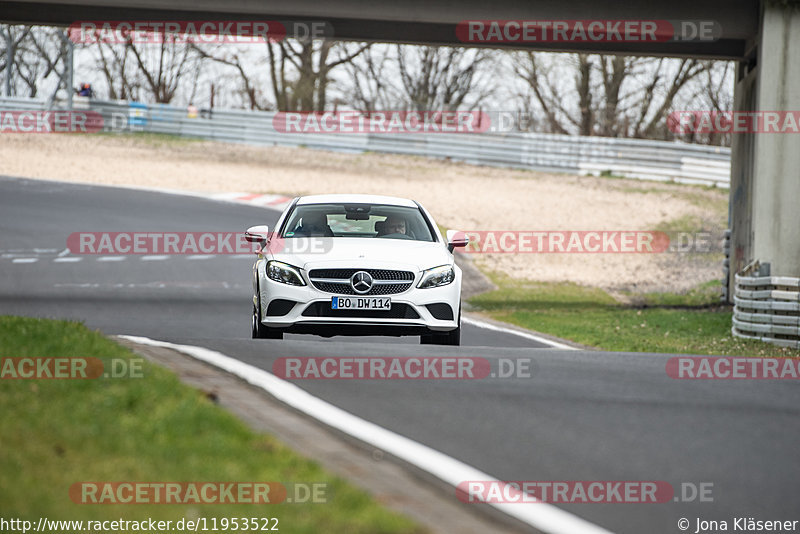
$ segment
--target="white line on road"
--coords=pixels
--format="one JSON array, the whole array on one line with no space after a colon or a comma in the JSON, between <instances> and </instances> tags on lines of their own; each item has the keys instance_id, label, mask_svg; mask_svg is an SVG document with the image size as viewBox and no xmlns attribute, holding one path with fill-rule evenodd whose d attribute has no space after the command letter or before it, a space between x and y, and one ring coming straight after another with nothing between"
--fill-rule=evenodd
<instances>
[{"instance_id":1,"label":"white line on road","mask_svg":"<svg viewBox=\"0 0 800 534\"><path fill-rule=\"evenodd\" d=\"M493 477L475 468L422 444L360 418L308 393L304 390L263 370L218 352L201 347L175 344L137 336L121 335L119 337L136 343L173 349L222 369L267 392L280 401L310 416L327 425L389 453L435 476L453 487L453 492L463 481L498 481ZM509 503L486 503L502 512L548 534L611 534L609 531L549 504L537 502L513 502Z\"/></svg>"},{"instance_id":2,"label":"white line on road","mask_svg":"<svg viewBox=\"0 0 800 534\"><path fill-rule=\"evenodd\" d=\"M38 258L14 258L11 263L19 263L23 264L34 263L38 261Z\"/></svg>"},{"instance_id":3,"label":"white line on road","mask_svg":"<svg viewBox=\"0 0 800 534\"><path fill-rule=\"evenodd\" d=\"M198 255L193 255L187 256L188 261L189 260L203 260L216 257L216 255L210 254L206 255L200 254Z\"/></svg>"},{"instance_id":4,"label":"white line on road","mask_svg":"<svg viewBox=\"0 0 800 534\"><path fill-rule=\"evenodd\" d=\"M55 263L73 263L82 261L83 258L77 257L57 257L52 261Z\"/></svg>"},{"instance_id":5,"label":"white line on road","mask_svg":"<svg viewBox=\"0 0 800 534\"><path fill-rule=\"evenodd\" d=\"M515 335L549 345L555 348L567 350L578 350L577 348L541 337L531 333L523 332L509 328L502 327L467 317L462 317L462 322L478 327Z\"/></svg>"},{"instance_id":6,"label":"white line on road","mask_svg":"<svg viewBox=\"0 0 800 534\"><path fill-rule=\"evenodd\" d=\"M67 256L70 252L69 248L67 248L63 250L58 254L58 257L62 257Z\"/></svg>"},{"instance_id":7,"label":"white line on road","mask_svg":"<svg viewBox=\"0 0 800 534\"><path fill-rule=\"evenodd\" d=\"M147 256L143 256L139 259L142 261L160 261L168 259L168 256L164 255L145 255Z\"/></svg>"},{"instance_id":8,"label":"white line on road","mask_svg":"<svg viewBox=\"0 0 800 534\"><path fill-rule=\"evenodd\" d=\"M128 256L101 256L96 259L96 261L101 262L114 262L123 261L128 258L126 257Z\"/></svg>"}]
</instances>

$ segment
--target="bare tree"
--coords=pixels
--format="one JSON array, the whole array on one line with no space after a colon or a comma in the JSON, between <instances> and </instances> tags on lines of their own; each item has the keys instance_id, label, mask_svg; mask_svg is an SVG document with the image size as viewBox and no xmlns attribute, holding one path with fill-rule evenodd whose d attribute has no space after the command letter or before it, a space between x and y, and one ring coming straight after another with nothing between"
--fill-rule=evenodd
<instances>
[{"instance_id":1,"label":"bare tree","mask_svg":"<svg viewBox=\"0 0 800 534\"><path fill-rule=\"evenodd\" d=\"M565 56L528 52L512 54L513 70L518 79L524 81L526 89L518 94L523 112L535 110L545 131L591 135L657 138L665 139L673 137L667 126L667 117L680 96L685 101L695 99L697 91L695 81L712 67L712 62L687 59L677 60L598 55L573 54ZM572 85L564 81L573 79Z\"/></svg>"},{"instance_id":2,"label":"bare tree","mask_svg":"<svg viewBox=\"0 0 800 534\"><path fill-rule=\"evenodd\" d=\"M264 84L259 82L257 75L259 73L248 72L246 59L241 56L238 49L222 48L210 50L206 47L195 46L197 51L203 58L231 68L235 71L240 87L235 92L242 96L249 109L254 110L269 110L274 109L274 106L265 95L263 88Z\"/></svg>"},{"instance_id":3,"label":"bare tree","mask_svg":"<svg viewBox=\"0 0 800 534\"><path fill-rule=\"evenodd\" d=\"M23 43L28 37L31 31L31 26L22 26L0 25L0 35L2 38L2 50L0 50L0 72L2 72L4 78L9 77L11 82L9 88L11 92L8 96L17 94L13 81L15 73L18 74L19 57ZM35 92L31 96L35 96Z\"/></svg>"},{"instance_id":4,"label":"bare tree","mask_svg":"<svg viewBox=\"0 0 800 534\"><path fill-rule=\"evenodd\" d=\"M282 111L322 111L326 108L328 87L331 81L331 71L336 68L353 60L368 48L370 44L362 44L351 50L344 49L342 44L327 40L286 40L278 43L267 42L270 79L277 108ZM337 48L338 54L330 55L334 48Z\"/></svg>"},{"instance_id":5,"label":"bare tree","mask_svg":"<svg viewBox=\"0 0 800 534\"><path fill-rule=\"evenodd\" d=\"M412 46L397 45L396 52L402 91L407 106L416 111L474 109L491 93L491 88L479 84L479 78L487 72L481 68L489 65L490 54L487 50L444 47Z\"/></svg>"},{"instance_id":6,"label":"bare tree","mask_svg":"<svg viewBox=\"0 0 800 534\"><path fill-rule=\"evenodd\" d=\"M351 45L327 40L307 40L289 39L279 42L266 42L266 56L254 61L253 57L241 54L238 50L225 49L209 50L197 48L202 57L233 69L240 84L239 92L250 109L290 111L322 111L328 107L328 90L333 81L331 73L334 69L347 64L370 47L366 44ZM252 63L267 63L266 71L249 67Z\"/></svg>"},{"instance_id":7,"label":"bare tree","mask_svg":"<svg viewBox=\"0 0 800 534\"><path fill-rule=\"evenodd\" d=\"M635 126L630 134L631 137L653 138L669 138L670 133L666 124L667 115L672 110L678 95L689 83L711 67L711 62L692 59L685 59L679 60L676 72L667 74L662 69L664 65L664 59L660 58L656 67L651 74L651 80L643 94L642 103L638 106L639 116ZM661 88L666 87L661 96L659 104L653 97L656 92L658 82L662 83Z\"/></svg>"},{"instance_id":8,"label":"bare tree","mask_svg":"<svg viewBox=\"0 0 800 534\"><path fill-rule=\"evenodd\" d=\"M156 42L134 42L134 34L127 34L127 40L120 42L107 42L101 39L81 46L91 51L94 59L94 73L101 73L107 85L109 99L118 99L151 100L157 103L171 103L183 85L190 84L196 80L202 68L203 56L193 44L180 41L180 37L170 33L159 33Z\"/></svg>"},{"instance_id":9,"label":"bare tree","mask_svg":"<svg viewBox=\"0 0 800 534\"><path fill-rule=\"evenodd\" d=\"M396 69L396 61L392 56L392 49L387 45L370 46L358 59L345 64L348 80L347 87L344 92L345 102L359 111L368 112L374 110L388 110L402 107L403 97L402 92L391 81L393 74L392 69Z\"/></svg>"},{"instance_id":10,"label":"bare tree","mask_svg":"<svg viewBox=\"0 0 800 534\"><path fill-rule=\"evenodd\" d=\"M694 79L695 91L695 98L683 106L683 110L699 110L712 113L726 113L732 111L733 105L733 93L731 89L731 82L733 74L733 64L729 62L711 62L710 67L703 71L702 76ZM730 146L731 138L729 133L712 132L706 133L691 132L684 134L675 134L675 137L688 142L716 145Z\"/></svg>"},{"instance_id":11,"label":"bare tree","mask_svg":"<svg viewBox=\"0 0 800 534\"><path fill-rule=\"evenodd\" d=\"M69 91L73 89L66 86L66 61L69 43L61 30L54 28L38 26L16 26L2 25L0 29L3 47L0 53L0 70L4 76L11 74L10 90L12 95L26 94L32 98L38 96L42 85L42 81L54 75L56 79L52 98L61 89Z\"/></svg>"},{"instance_id":12,"label":"bare tree","mask_svg":"<svg viewBox=\"0 0 800 534\"><path fill-rule=\"evenodd\" d=\"M418 111L461 110L472 110L478 108L493 92L491 51L446 47L434 47L410 45L375 45L355 60L348 63L346 70L348 75L343 91L344 101L354 108L363 111L382 109L406 109Z\"/></svg>"},{"instance_id":13,"label":"bare tree","mask_svg":"<svg viewBox=\"0 0 800 534\"><path fill-rule=\"evenodd\" d=\"M142 76L143 87L153 98L158 103L168 103L172 101L185 75L196 75L201 66L203 58L191 44L178 42L176 36L164 33L161 42L154 45L146 44L136 44L129 39L125 46L130 52L138 68L138 73Z\"/></svg>"},{"instance_id":14,"label":"bare tree","mask_svg":"<svg viewBox=\"0 0 800 534\"><path fill-rule=\"evenodd\" d=\"M140 100L142 84L138 75L135 62L132 57L131 49L123 44L111 44L100 42L88 46L93 52L95 67L95 71L103 74L108 90L108 98L114 100Z\"/></svg>"},{"instance_id":15,"label":"bare tree","mask_svg":"<svg viewBox=\"0 0 800 534\"><path fill-rule=\"evenodd\" d=\"M530 103L531 94L527 93L518 95L524 103L525 112L534 116L539 115L543 116L539 123L544 125L544 132L564 134L569 133L569 124L575 126L579 124L568 108L562 94L567 91L558 83L562 75L558 69L559 65L553 61L549 61L533 52L527 52L514 55L513 70L516 75L527 83L530 92L538 105L533 107ZM586 85L578 78L576 86L581 87ZM584 135L590 135L590 132L578 132ZM581 100L585 100L591 97L587 96ZM579 68L577 73L584 72Z\"/></svg>"}]
</instances>

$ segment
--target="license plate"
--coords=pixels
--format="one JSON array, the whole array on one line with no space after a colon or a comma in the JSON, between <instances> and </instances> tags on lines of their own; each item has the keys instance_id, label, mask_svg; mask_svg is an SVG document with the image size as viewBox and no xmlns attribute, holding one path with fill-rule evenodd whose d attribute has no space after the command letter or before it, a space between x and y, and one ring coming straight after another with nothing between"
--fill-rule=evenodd
<instances>
[{"instance_id":1,"label":"license plate","mask_svg":"<svg viewBox=\"0 0 800 534\"><path fill-rule=\"evenodd\" d=\"M389 310L391 307L391 298L387 297L348 297L342 296L338 297L334 296L331 302L332 309L344 309L367 310Z\"/></svg>"}]
</instances>

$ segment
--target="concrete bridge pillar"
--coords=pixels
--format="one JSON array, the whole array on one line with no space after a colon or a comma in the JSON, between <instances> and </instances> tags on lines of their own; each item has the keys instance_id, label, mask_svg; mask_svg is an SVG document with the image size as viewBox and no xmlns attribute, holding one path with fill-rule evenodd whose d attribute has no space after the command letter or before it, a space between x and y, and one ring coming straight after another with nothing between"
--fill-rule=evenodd
<instances>
[{"instance_id":1,"label":"concrete bridge pillar","mask_svg":"<svg viewBox=\"0 0 800 534\"><path fill-rule=\"evenodd\" d=\"M800 133L756 133L754 144L753 209L753 258L770 264L772 276L800 277ZM800 111L800 5L779 8L778 2L768 2L763 11L758 52L756 109L760 111Z\"/></svg>"},{"instance_id":2,"label":"concrete bridge pillar","mask_svg":"<svg viewBox=\"0 0 800 534\"><path fill-rule=\"evenodd\" d=\"M771 314L790 315L800 319L800 134L786 130L782 133L760 133L734 134L730 192L731 246L729 295L737 295L747 303L734 308L734 334L783 340L782 344L800 347L800 328L792 331L799 323L785 318L763 317ZM800 112L800 2L793 0L768 0L763 4L755 60L738 64L735 93L735 111L753 112L788 111ZM745 274L762 278L736 282L736 274L756 261L761 265ZM770 292L770 296L763 299L764 291Z\"/></svg>"}]
</instances>

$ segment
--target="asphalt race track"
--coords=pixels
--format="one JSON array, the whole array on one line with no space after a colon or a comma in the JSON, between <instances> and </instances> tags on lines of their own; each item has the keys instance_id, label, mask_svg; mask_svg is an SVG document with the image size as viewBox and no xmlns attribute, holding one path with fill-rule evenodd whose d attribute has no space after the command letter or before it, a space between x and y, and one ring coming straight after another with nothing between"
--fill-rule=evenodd
<instances>
[{"instance_id":1,"label":"asphalt race track","mask_svg":"<svg viewBox=\"0 0 800 534\"><path fill-rule=\"evenodd\" d=\"M111 260L65 253L68 234L85 231L241 231L254 224L274 224L278 212L178 195L0 177L0 313L82 320L107 334L129 334L213 349L269 371L276 358L294 356L389 356L452 355L534 360L532 378L469 380L307 380L294 382L304 389L352 413L447 454L503 480L624 480L667 481L681 497L681 484L713 483L712 502L670 502L658 504L573 504L557 506L617 533L676 533L679 518L689 518L694 533L695 518L724 520L747 516L763 520L791 520L797 515L800 492L800 391L798 381L696 381L671 379L664 370L669 355L568 351L550 348L520 336L464 325L461 348L420 346L417 338L322 338L292 335L281 341L250 340L251 256L244 255L143 257L130 255Z\"/></svg>"}]
</instances>

